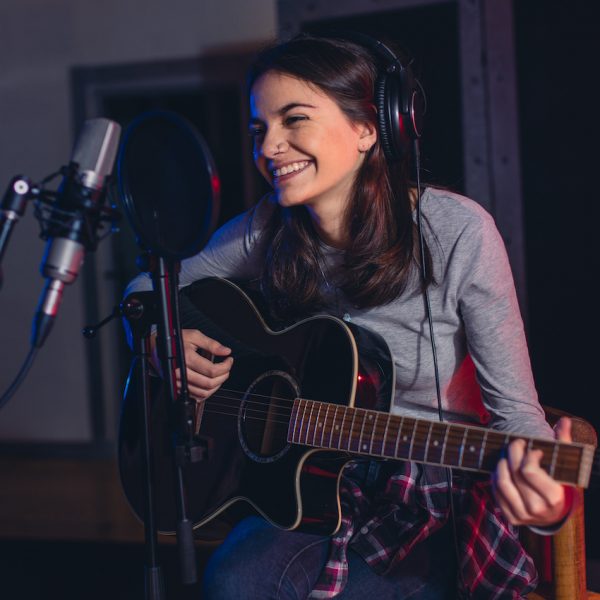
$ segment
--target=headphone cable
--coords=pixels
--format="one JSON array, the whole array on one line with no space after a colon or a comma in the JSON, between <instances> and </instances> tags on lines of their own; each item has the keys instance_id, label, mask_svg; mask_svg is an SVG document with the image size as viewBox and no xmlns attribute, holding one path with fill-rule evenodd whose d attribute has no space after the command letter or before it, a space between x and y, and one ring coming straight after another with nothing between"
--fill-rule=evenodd
<instances>
[{"instance_id":1,"label":"headphone cable","mask_svg":"<svg viewBox=\"0 0 600 600\"><path fill-rule=\"evenodd\" d=\"M420 172L420 150L419 141L417 137L413 141L413 154L415 165L417 189L416 214L417 228L419 240L419 246L423 291L426 307L426 312L430 336L435 380L439 422L444 422L441 393L441 388L439 371L430 299L427 283L428 272L425 257L425 244L422 224L421 205L421 198L422 194ZM447 486L448 503L450 508L450 516L459 582L462 590L466 595L467 599L471 597L470 591L465 583L461 566L454 501L452 490L452 468L445 467L445 471Z\"/></svg>"}]
</instances>

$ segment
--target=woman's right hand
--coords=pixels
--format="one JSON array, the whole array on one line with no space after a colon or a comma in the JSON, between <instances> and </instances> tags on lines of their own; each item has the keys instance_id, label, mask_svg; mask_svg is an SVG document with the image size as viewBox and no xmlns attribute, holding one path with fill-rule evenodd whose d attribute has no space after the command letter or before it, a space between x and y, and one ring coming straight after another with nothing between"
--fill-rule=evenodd
<instances>
[{"instance_id":1,"label":"woman's right hand","mask_svg":"<svg viewBox=\"0 0 600 600\"><path fill-rule=\"evenodd\" d=\"M187 373L189 394L196 400L204 400L214 394L228 378L233 364L233 359L230 355L232 350L195 329L182 329L182 336ZM179 368L176 372L178 388L181 381ZM216 357L227 357L219 362L213 362Z\"/></svg>"},{"instance_id":2,"label":"woman's right hand","mask_svg":"<svg viewBox=\"0 0 600 600\"><path fill-rule=\"evenodd\" d=\"M187 371L188 387L190 394L196 401L204 400L216 392L228 377L234 360L230 355L232 350L195 329L182 329L182 338ZM152 339L152 362L158 373L162 375L162 371L156 348L156 333ZM181 382L180 370L176 369L176 378L178 390ZM213 362L215 357L227 357L219 363Z\"/></svg>"}]
</instances>

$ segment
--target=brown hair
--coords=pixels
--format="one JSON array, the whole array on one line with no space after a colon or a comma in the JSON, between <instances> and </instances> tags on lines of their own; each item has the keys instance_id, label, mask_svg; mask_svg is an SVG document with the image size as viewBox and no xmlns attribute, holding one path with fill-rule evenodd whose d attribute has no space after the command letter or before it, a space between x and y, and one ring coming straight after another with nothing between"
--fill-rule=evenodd
<instances>
[{"instance_id":1,"label":"brown hair","mask_svg":"<svg viewBox=\"0 0 600 600\"><path fill-rule=\"evenodd\" d=\"M339 277L335 282L355 306L364 308L387 304L396 298L405 290L414 265L419 255L410 197L409 158L391 163L386 160L381 144L377 142L367 153L356 177L345 217L350 241ZM344 114L353 122L376 124L374 93L378 72L378 60L368 49L343 39L301 35L287 42L266 48L259 54L249 72L248 89L266 72L273 71L292 76L316 86L336 102ZM324 276L320 266L321 244L305 206L276 208L267 230L266 258L261 287L275 314L286 319L314 313L324 305L320 291ZM425 257L427 270L431 274L431 257L426 247Z\"/></svg>"}]
</instances>

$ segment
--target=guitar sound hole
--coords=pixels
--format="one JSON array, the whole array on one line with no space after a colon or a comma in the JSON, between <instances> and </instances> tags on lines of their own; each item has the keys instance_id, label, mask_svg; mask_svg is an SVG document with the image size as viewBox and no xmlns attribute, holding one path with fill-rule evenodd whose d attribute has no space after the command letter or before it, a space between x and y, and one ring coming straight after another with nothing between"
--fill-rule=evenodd
<instances>
[{"instance_id":1,"label":"guitar sound hole","mask_svg":"<svg viewBox=\"0 0 600 600\"><path fill-rule=\"evenodd\" d=\"M299 389L295 381L286 373L282 371L271 371L263 374L252 383L243 398L238 417L238 430L241 444L247 454L253 459L259 462L269 462L274 461L281 457L290 447L287 441L287 437L293 401L299 394Z\"/></svg>"}]
</instances>

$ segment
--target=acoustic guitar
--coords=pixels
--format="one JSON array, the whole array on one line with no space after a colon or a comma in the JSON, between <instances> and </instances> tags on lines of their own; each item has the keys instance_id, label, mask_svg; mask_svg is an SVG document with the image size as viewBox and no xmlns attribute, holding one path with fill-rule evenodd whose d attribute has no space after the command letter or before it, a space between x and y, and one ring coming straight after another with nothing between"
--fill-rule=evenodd
<instances>
[{"instance_id":1,"label":"acoustic guitar","mask_svg":"<svg viewBox=\"0 0 600 600\"><path fill-rule=\"evenodd\" d=\"M330 316L311 317L281 331L273 331L266 323L252 299L236 285L223 279L204 279L181 291L182 327L195 327L233 349L234 361L230 377L218 391L198 407L198 437L207 448L207 459L185 465L184 474L188 490L188 510L195 529L249 506L280 527L327 535L335 533L341 524L339 489L342 471L352 458L368 457L386 460L407 460L483 473L492 472L503 450L513 439L524 437L478 427L389 414L394 388L394 364L387 344L379 334ZM168 432L169 407L160 389L160 379L155 378L151 412L151 441L156 489L157 527L162 533L174 533L176 526L173 473L173 447ZM123 489L134 512L142 519L144 503L140 464L142 455L140 399L126 392L122 410L119 440L119 465ZM597 470L599 461L594 447L582 444L567 444L545 439L525 438L529 448L543 450L542 467L559 482L587 488L593 467Z\"/></svg>"}]
</instances>

